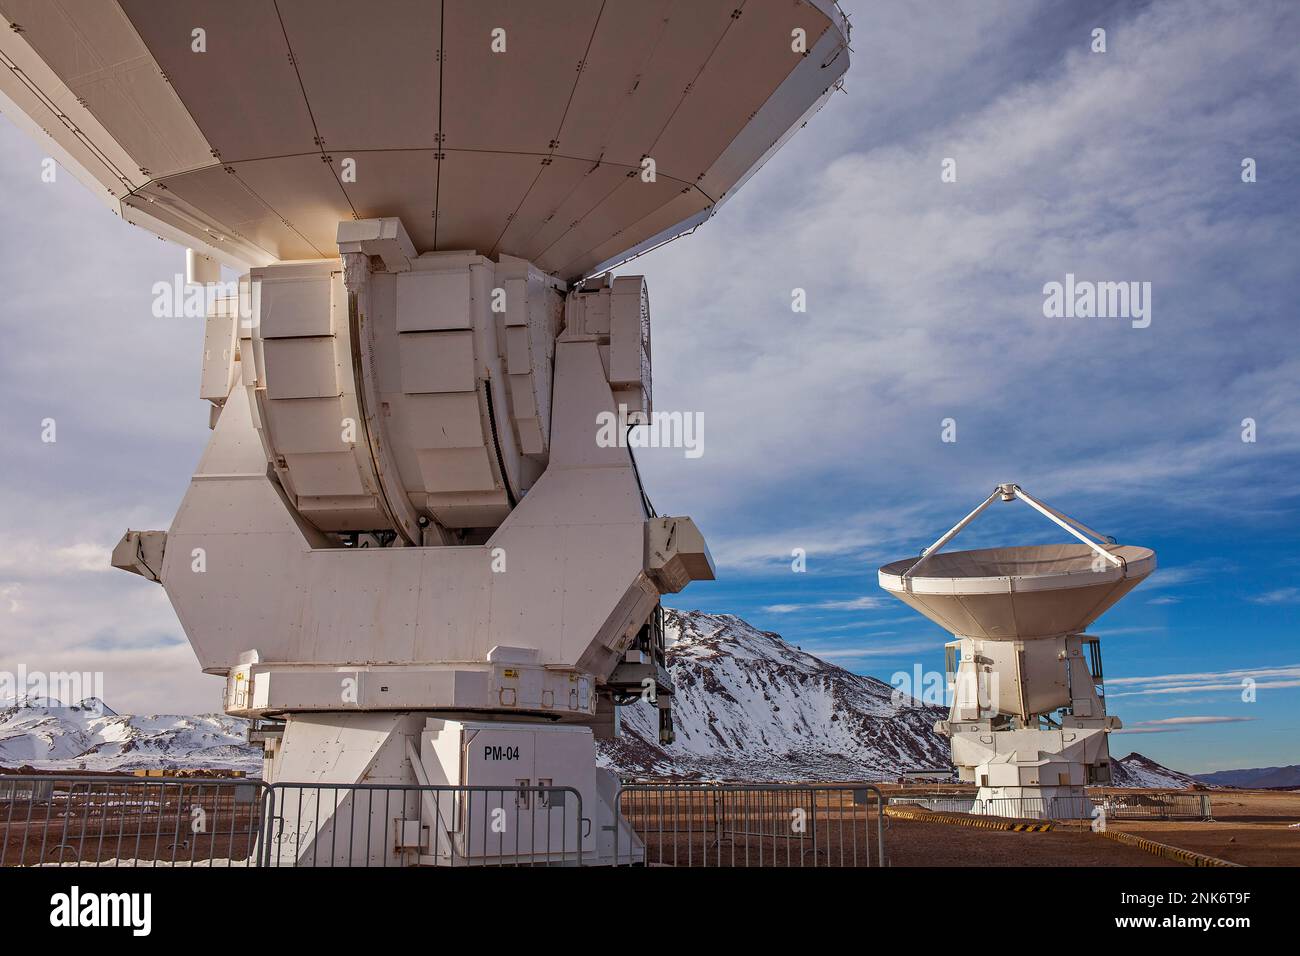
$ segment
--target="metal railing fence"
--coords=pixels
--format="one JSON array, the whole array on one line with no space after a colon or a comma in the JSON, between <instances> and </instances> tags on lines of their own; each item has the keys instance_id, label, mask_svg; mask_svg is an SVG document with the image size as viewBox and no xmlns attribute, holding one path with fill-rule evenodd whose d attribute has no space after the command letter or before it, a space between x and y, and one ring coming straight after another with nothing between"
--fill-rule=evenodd
<instances>
[{"instance_id":1,"label":"metal railing fence","mask_svg":"<svg viewBox=\"0 0 1300 956\"><path fill-rule=\"evenodd\" d=\"M623 786L612 799L623 815L596 832L577 788L557 786L450 786L278 783L242 778L0 775L0 865L353 867L370 866L563 866L609 864L704 866L871 866L884 864L883 795L874 785L762 785L636 784Z\"/></svg>"},{"instance_id":2,"label":"metal railing fence","mask_svg":"<svg viewBox=\"0 0 1300 956\"><path fill-rule=\"evenodd\" d=\"M976 800L973 796L962 797L912 796L895 796L891 795L888 801L890 805L897 806L902 805L919 807L940 812L963 813L974 813Z\"/></svg>"},{"instance_id":3,"label":"metal railing fence","mask_svg":"<svg viewBox=\"0 0 1300 956\"><path fill-rule=\"evenodd\" d=\"M0 866L65 865L98 866L144 865L237 866L257 865L268 804L269 789L262 781L239 778L142 778L78 775L0 775Z\"/></svg>"},{"instance_id":4,"label":"metal railing fence","mask_svg":"<svg viewBox=\"0 0 1300 956\"><path fill-rule=\"evenodd\" d=\"M936 811L1017 818L1062 821L1088 821L1102 815L1111 820L1160 819L1211 820L1211 800L1209 794L1145 793L1126 793L1108 792L1079 797L1016 797L979 799L973 796L907 796L890 798L890 804L917 806Z\"/></svg>"},{"instance_id":5,"label":"metal railing fence","mask_svg":"<svg viewBox=\"0 0 1300 956\"><path fill-rule=\"evenodd\" d=\"M1111 791L1091 797L1093 802L1104 810L1107 818L1121 820L1156 819L1172 820L1176 819L1207 820L1212 819L1211 795L1207 793L1120 793Z\"/></svg>"},{"instance_id":6,"label":"metal railing fence","mask_svg":"<svg viewBox=\"0 0 1300 956\"><path fill-rule=\"evenodd\" d=\"M584 815L582 796L576 788L553 786L486 786L276 783L269 788L272 811L263 860L265 866L526 866L583 865L592 823Z\"/></svg>"},{"instance_id":7,"label":"metal railing fence","mask_svg":"<svg viewBox=\"0 0 1300 956\"><path fill-rule=\"evenodd\" d=\"M635 784L622 786L616 802L625 821L616 826L613 852L616 865L779 867L884 865L883 795L872 785L745 785Z\"/></svg>"}]
</instances>

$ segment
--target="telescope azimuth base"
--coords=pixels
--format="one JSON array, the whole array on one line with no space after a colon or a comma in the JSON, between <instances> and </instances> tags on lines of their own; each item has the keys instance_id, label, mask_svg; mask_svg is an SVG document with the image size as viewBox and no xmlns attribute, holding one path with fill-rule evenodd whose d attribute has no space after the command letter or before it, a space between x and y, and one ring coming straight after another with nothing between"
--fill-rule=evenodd
<instances>
[{"instance_id":1,"label":"telescope azimuth base","mask_svg":"<svg viewBox=\"0 0 1300 956\"><path fill-rule=\"evenodd\" d=\"M598 440L604 417L651 410L648 292L640 276L596 280L571 290L522 260L464 252L416 254L399 220L340 223L340 259L264 266L242 278L239 300L219 299L210 311L202 382L213 407L211 439L169 530L127 533L114 551L114 564L162 583L206 672L226 676L225 710L232 715L284 722L264 731L267 779L344 784L363 781L472 783L463 760L438 773L404 751L428 721L452 719L520 737L537 768L517 766L509 785L542 779L578 789L592 814L600 802L591 729L609 721L597 698L627 693L638 668L666 674L659 598L715 573L704 539L689 518L656 516L649 508L628 446ZM671 703L671 687L659 680L661 711Z\"/></svg>"}]
</instances>

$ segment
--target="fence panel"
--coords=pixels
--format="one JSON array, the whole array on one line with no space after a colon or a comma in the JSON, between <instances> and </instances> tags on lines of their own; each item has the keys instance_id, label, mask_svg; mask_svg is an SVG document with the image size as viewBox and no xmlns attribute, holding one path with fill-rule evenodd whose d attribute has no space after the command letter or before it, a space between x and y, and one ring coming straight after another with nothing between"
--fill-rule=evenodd
<instances>
[{"instance_id":1,"label":"fence panel","mask_svg":"<svg viewBox=\"0 0 1300 956\"><path fill-rule=\"evenodd\" d=\"M1156 819L1211 819L1211 807L1209 794L1147 793L1123 793L1109 792L1080 797L1014 797L979 799L973 796L890 797L890 803L918 806L937 811L1018 818L1063 821L1089 821L1100 816L1113 820Z\"/></svg>"},{"instance_id":2,"label":"fence panel","mask_svg":"<svg viewBox=\"0 0 1300 956\"><path fill-rule=\"evenodd\" d=\"M261 855L268 789L262 781L227 778L142 778L70 775L0 775L0 866L69 865L94 866L255 866Z\"/></svg>"},{"instance_id":3,"label":"fence panel","mask_svg":"<svg viewBox=\"0 0 1300 956\"><path fill-rule=\"evenodd\" d=\"M629 826L617 828L615 843L615 865L777 867L883 865L883 797L875 786L626 784L619 792L618 805Z\"/></svg>"},{"instance_id":4,"label":"fence panel","mask_svg":"<svg viewBox=\"0 0 1300 956\"><path fill-rule=\"evenodd\" d=\"M473 866L631 864L694 866L883 866L883 796L874 785L628 785L620 790L615 800L625 817L595 839L578 790L566 787L472 787L363 784L267 784L257 780L222 778L143 778L67 775L0 775L0 864L8 866L53 865L112 866Z\"/></svg>"},{"instance_id":5,"label":"fence panel","mask_svg":"<svg viewBox=\"0 0 1300 956\"><path fill-rule=\"evenodd\" d=\"M264 861L267 866L524 866L581 865L586 862L591 825L584 815L581 793L572 787L519 786L515 787L276 783L271 788L272 811Z\"/></svg>"},{"instance_id":6,"label":"fence panel","mask_svg":"<svg viewBox=\"0 0 1300 956\"><path fill-rule=\"evenodd\" d=\"M1109 792L1093 798L1095 803L1104 810L1107 818L1116 820L1153 819L1173 820L1178 819L1208 820L1213 818L1210 794L1196 793L1160 793L1154 794Z\"/></svg>"}]
</instances>

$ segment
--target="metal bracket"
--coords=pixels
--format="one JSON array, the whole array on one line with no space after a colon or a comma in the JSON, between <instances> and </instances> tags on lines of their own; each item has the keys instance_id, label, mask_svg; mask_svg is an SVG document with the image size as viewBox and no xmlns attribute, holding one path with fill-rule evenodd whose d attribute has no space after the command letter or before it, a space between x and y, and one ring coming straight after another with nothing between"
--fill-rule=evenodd
<instances>
[{"instance_id":1,"label":"metal bracket","mask_svg":"<svg viewBox=\"0 0 1300 956\"><path fill-rule=\"evenodd\" d=\"M1114 567L1126 568L1125 559L1107 550L1101 544L1114 545L1116 540L1102 535L1076 520L1059 512L1025 492L1019 485L1012 483L1002 483L978 506L929 547L923 550L920 558L901 575L907 590L911 590L911 578L935 555L963 530L996 499L1011 501L1018 498L1089 547Z\"/></svg>"}]
</instances>

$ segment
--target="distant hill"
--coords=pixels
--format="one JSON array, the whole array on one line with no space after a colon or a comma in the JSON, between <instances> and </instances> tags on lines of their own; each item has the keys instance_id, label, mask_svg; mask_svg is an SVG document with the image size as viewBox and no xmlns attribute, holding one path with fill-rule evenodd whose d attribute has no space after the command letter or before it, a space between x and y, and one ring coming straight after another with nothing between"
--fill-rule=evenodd
<instances>
[{"instance_id":1,"label":"distant hill","mask_svg":"<svg viewBox=\"0 0 1300 956\"><path fill-rule=\"evenodd\" d=\"M1196 779L1208 785L1264 789L1272 788L1289 789L1300 789L1300 765L1289 766L1228 770L1196 775Z\"/></svg>"},{"instance_id":2,"label":"distant hill","mask_svg":"<svg viewBox=\"0 0 1300 956\"><path fill-rule=\"evenodd\" d=\"M1119 787L1162 789L1186 789L1197 785L1197 779L1187 774L1172 770L1138 753L1134 752L1122 758L1111 760L1112 776L1112 785Z\"/></svg>"}]
</instances>

